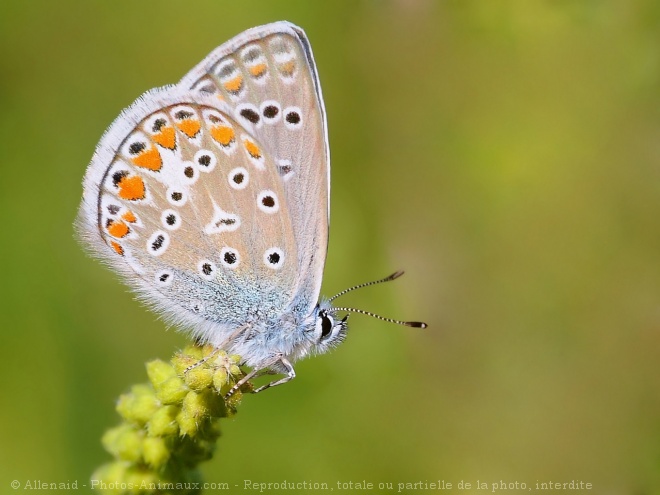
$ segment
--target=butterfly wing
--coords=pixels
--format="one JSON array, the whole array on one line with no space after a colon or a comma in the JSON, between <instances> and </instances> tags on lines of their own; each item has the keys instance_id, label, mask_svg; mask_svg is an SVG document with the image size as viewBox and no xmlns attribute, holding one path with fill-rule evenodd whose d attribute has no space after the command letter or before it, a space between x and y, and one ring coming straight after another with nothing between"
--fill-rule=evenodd
<instances>
[{"instance_id":1,"label":"butterfly wing","mask_svg":"<svg viewBox=\"0 0 660 495\"><path fill-rule=\"evenodd\" d=\"M298 253L288 212L288 201L276 164L250 125L241 125L232 117L232 109L215 99L210 101L170 87L149 92L123 113L104 135L85 176L83 200L79 212L78 229L94 251L125 277L145 301L155 306L175 321L192 327L195 336L220 346L239 326L261 324L280 315L295 295Z\"/></svg>"},{"instance_id":2,"label":"butterfly wing","mask_svg":"<svg viewBox=\"0 0 660 495\"><path fill-rule=\"evenodd\" d=\"M326 118L321 90L309 41L301 28L287 22L278 22L248 30L219 47L185 76L179 84L181 88L190 89L194 94L209 95L229 106L236 121L244 125L251 125L255 136L266 148L275 161L287 201L297 252L298 269L295 280L294 298L290 301L297 313L306 317L317 303L319 295L327 249L329 218L329 155Z\"/></svg>"}]
</instances>

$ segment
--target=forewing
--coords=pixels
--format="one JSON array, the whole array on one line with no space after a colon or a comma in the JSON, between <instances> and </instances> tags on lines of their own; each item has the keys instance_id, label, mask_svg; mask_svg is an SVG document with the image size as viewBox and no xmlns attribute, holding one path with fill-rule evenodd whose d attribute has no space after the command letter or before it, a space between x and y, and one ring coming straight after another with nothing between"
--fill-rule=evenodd
<instances>
[{"instance_id":1,"label":"forewing","mask_svg":"<svg viewBox=\"0 0 660 495\"><path fill-rule=\"evenodd\" d=\"M184 77L179 86L201 95L209 95L229 106L235 119L243 125L252 125L255 136L274 158L287 202L297 249L296 295L292 303L305 315L317 303L327 248L329 205L329 156L324 105L311 49L304 31L288 22L279 22L248 30L219 47Z\"/></svg>"},{"instance_id":2,"label":"forewing","mask_svg":"<svg viewBox=\"0 0 660 495\"><path fill-rule=\"evenodd\" d=\"M210 101L170 88L150 92L141 98L120 117L104 136L86 174L83 200L79 216L79 229L92 247L136 288L143 298L177 320L194 328L195 335L219 345L236 328L280 315L295 295L298 256L287 211L288 201L277 166L250 124L242 125L233 118L232 109L214 99Z\"/></svg>"}]
</instances>

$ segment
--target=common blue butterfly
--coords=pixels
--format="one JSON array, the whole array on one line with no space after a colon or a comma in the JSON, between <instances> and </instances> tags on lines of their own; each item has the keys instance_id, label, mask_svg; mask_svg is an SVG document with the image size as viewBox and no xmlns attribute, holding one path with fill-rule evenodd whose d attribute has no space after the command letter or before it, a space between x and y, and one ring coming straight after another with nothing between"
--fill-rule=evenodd
<instances>
[{"instance_id":1,"label":"common blue butterfly","mask_svg":"<svg viewBox=\"0 0 660 495\"><path fill-rule=\"evenodd\" d=\"M87 245L129 284L142 299L175 324L189 329L194 338L239 355L252 370L245 380L264 370L285 375L255 391L288 381L296 375L291 363L311 353L323 353L343 340L347 330L347 316L340 319L336 312L358 312L414 327L426 327L422 322L400 322L351 308L332 307L330 298L318 300L328 241L329 209L329 152L324 104L310 43L302 29L285 21L249 29L217 48L175 85L149 90L123 111L102 137L85 175L77 228ZM391 280L403 273L399 271L389 277L343 291Z\"/></svg>"}]
</instances>

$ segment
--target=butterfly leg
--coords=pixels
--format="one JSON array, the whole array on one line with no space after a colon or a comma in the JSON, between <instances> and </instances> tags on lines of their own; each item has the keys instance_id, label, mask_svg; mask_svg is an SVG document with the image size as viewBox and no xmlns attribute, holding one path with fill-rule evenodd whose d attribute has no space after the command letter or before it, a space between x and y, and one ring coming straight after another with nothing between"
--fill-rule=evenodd
<instances>
[{"instance_id":1,"label":"butterfly leg","mask_svg":"<svg viewBox=\"0 0 660 495\"><path fill-rule=\"evenodd\" d=\"M285 369L286 376L278 380L273 381L256 389L253 393L258 393L268 388L279 385L283 384L291 380L296 377L295 371L291 363L284 357L280 356L276 362L279 362Z\"/></svg>"},{"instance_id":2,"label":"butterfly leg","mask_svg":"<svg viewBox=\"0 0 660 495\"><path fill-rule=\"evenodd\" d=\"M258 376L265 374L277 373L272 370L271 367L279 363L284 369L286 376L281 379L271 382L253 391L253 393L258 393L268 388L288 382L296 376L292 364L282 355L276 355L272 361L268 362L261 368L253 369L233 386L225 396L225 400L229 398L242 386L248 381Z\"/></svg>"},{"instance_id":3,"label":"butterfly leg","mask_svg":"<svg viewBox=\"0 0 660 495\"><path fill-rule=\"evenodd\" d=\"M213 358L221 349L219 348L214 348L212 352L207 356L199 360L193 364L184 369L183 373L185 374L192 370L193 369L205 363L209 360Z\"/></svg>"}]
</instances>

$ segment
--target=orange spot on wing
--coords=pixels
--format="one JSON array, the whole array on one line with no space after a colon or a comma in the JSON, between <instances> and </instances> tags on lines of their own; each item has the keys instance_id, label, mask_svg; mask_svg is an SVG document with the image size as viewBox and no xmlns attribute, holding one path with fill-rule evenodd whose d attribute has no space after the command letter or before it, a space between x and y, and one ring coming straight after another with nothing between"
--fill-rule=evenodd
<instances>
[{"instance_id":1,"label":"orange spot on wing","mask_svg":"<svg viewBox=\"0 0 660 495\"><path fill-rule=\"evenodd\" d=\"M123 238L128 234L130 230L128 226L124 222L118 221L112 221L107 225L107 230L110 235L116 238Z\"/></svg>"},{"instance_id":2,"label":"orange spot on wing","mask_svg":"<svg viewBox=\"0 0 660 495\"><path fill-rule=\"evenodd\" d=\"M222 101L226 101L224 96L221 94L219 93L215 96L217 96L218 100Z\"/></svg>"},{"instance_id":3,"label":"orange spot on wing","mask_svg":"<svg viewBox=\"0 0 660 495\"><path fill-rule=\"evenodd\" d=\"M232 93L237 93L241 90L243 81L243 77L239 74L234 78L223 83L226 90Z\"/></svg>"},{"instance_id":4,"label":"orange spot on wing","mask_svg":"<svg viewBox=\"0 0 660 495\"><path fill-rule=\"evenodd\" d=\"M295 62L296 61L292 60L291 61L285 62L279 65L279 69L281 73L287 76L291 76L293 74L295 67Z\"/></svg>"},{"instance_id":5,"label":"orange spot on wing","mask_svg":"<svg viewBox=\"0 0 660 495\"><path fill-rule=\"evenodd\" d=\"M153 140L158 144L165 148L172 150L176 147L176 138L175 131L173 127L168 126L161 129L161 131L157 134L153 135Z\"/></svg>"},{"instance_id":6,"label":"orange spot on wing","mask_svg":"<svg viewBox=\"0 0 660 495\"><path fill-rule=\"evenodd\" d=\"M250 73L255 77L259 77L263 75L265 73L267 66L265 63L259 63L249 68Z\"/></svg>"},{"instance_id":7,"label":"orange spot on wing","mask_svg":"<svg viewBox=\"0 0 660 495\"><path fill-rule=\"evenodd\" d=\"M132 161L135 165L155 171L159 171L162 167L162 159L158 150L154 146L148 150L143 151L140 155L132 159Z\"/></svg>"},{"instance_id":8,"label":"orange spot on wing","mask_svg":"<svg viewBox=\"0 0 660 495\"><path fill-rule=\"evenodd\" d=\"M122 247L116 242L115 241L111 241L110 243L111 247L115 250L115 252L121 256L125 255L124 254L124 251Z\"/></svg>"},{"instance_id":9,"label":"orange spot on wing","mask_svg":"<svg viewBox=\"0 0 660 495\"><path fill-rule=\"evenodd\" d=\"M211 128L210 132L214 140L215 140L223 146L229 146L233 141L235 137L234 131L231 127L222 125L220 126L216 126Z\"/></svg>"},{"instance_id":10,"label":"orange spot on wing","mask_svg":"<svg viewBox=\"0 0 660 495\"><path fill-rule=\"evenodd\" d=\"M261 151L259 147L254 143L250 140L246 139L244 142L245 147L248 152L253 158L257 159L261 158Z\"/></svg>"},{"instance_id":11,"label":"orange spot on wing","mask_svg":"<svg viewBox=\"0 0 660 495\"><path fill-rule=\"evenodd\" d=\"M199 131L201 127L200 121L196 119L184 119L176 123L177 127L186 135L191 138L195 137Z\"/></svg>"},{"instance_id":12,"label":"orange spot on wing","mask_svg":"<svg viewBox=\"0 0 660 495\"><path fill-rule=\"evenodd\" d=\"M126 211L122 216L121 218L125 221L130 223L134 223L138 220L137 219L134 214L130 211Z\"/></svg>"},{"instance_id":13,"label":"orange spot on wing","mask_svg":"<svg viewBox=\"0 0 660 495\"><path fill-rule=\"evenodd\" d=\"M123 199L130 200L137 200L144 199L145 195L145 187L144 182L141 177L136 175L128 177L124 177L119 181L117 185L119 189L118 196Z\"/></svg>"}]
</instances>

